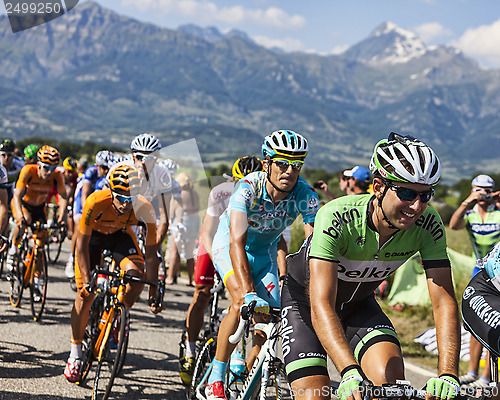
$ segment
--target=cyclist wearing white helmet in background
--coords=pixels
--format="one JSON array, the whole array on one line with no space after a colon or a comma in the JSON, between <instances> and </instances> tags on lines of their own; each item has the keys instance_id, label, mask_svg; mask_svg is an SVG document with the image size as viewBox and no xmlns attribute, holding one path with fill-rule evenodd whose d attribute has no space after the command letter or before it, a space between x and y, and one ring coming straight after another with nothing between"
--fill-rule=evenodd
<instances>
[{"instance_id":1,"label":"cyclist wearing white helmet in background","mask_svg":"<svg viewBox=\"0 0 500 400\"><path fill-rule=\"evenodd\" d=\"M328 203L317 214L314 233L304 244L299 252L287 257L288 273L282 293L282 325L288 327L283 339L283 352L288 376L297 399L331 399L330 382L327 367L327 354L332 360L341 376L338 394L340 400L351 398L361 400L363 395L359 390L362 380L369 380L378 385L404 379L404 366L399 342L393 326L374 298L374 289L416 252L420 252L427 279L437 332L439 356L438 377L430 379L426 385L429 398L455 398L460 388L457 379L460 343L460 330L457 306L447 252L444 226L437 212L428 205L440 176L441 165L433 150L415 138L392 133L376 144L370 164L373 180L373 194L343 196Z\"/></svg>"},{"instance_id":2,"label":"cyclist wearing white helmet in background","mask_svg":"<svg viewBox=\"0 0 500 400\"><path fill-rule=\"evenodd\" d=\"M262 153L264 157L264 172L254 172L246 176L237 183L227 208L221 216L212 246L212 256L215 267L231 296L231 307L221 323L218 335L216 354L206 390L207 400L225 399L223 383L229 358L235 346L229 343L229 336L235 332L241 304L257 301L255 312L265 314L269 312L269 306L279 306L279 281L277 259L277 244L285 228L292 224L298 216L302 215L306 236L312 232L316 213L319 207L318 196L312 187L299 175L308 151L307 140L301 135L289 130L282 130L265 137L262 147ZM258 348L264 341L263 334L256 335L255 342Z\"/></svg>"},{"instance_id":3,"label":"cyclist wearing white helmet in background","mask_svg":"<svg viewBox=\"0 0 500 400\"><path fill-rule=\"evenodd\" d=\"M79 222L81 218L84 205L87 198L90 194L96 190L96 184L99 179L105 177L109 170L109 165L113 157L113 153L108 150L100 150L95 157L95 164L88 167L82 175L78 177L76 189L75 190L73 208L73 214L74 228L78 227ZM74 274L74 256L76 241L76 235L72 235L71 252L68 260L66 264L65 273L70 281L72 289L76 291L76 286L74 283L75 272Z\"/></svg>"},{"instance_id":4,"label":"cyclist wearing white helmet in background","mask_svg":"<svg viewBox=\"0 0 500 400\"><path fill-rule=\"evenodd\" d=\"M161 245L167 233L169 224L168 215L168 211L171 199L175 186L170 170L163 165L157 162L160 151L162 147L160 141L156 136L146 133L142 133L134 138L131 143L132 158L128 158L116 165L128 165L136 167L139 171L141 180L141 187L140 192L154 207L158 218L157 225L157 238L158 250L161 251ZM179 197L173 197L179 201ZM179 207L181 214L183 209Z\"/></svg>"}]
</instances>

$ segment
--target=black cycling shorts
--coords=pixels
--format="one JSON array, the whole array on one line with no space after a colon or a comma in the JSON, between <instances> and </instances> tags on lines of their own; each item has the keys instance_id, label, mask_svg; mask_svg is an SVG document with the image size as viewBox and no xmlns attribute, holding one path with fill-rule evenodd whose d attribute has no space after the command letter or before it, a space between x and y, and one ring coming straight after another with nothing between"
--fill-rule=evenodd
<instances>
[{"instance_id":1,"label":"black cycling shorts","mask_svg":"<svg viewBox=\"0 0 500 400\"><path fill-rule=\"evenodd\" d=\"M123 267L121 265L131 262L143 270L144 268L144 258L136 240L130 236L125 230L120 230L111 234L104 234L94 231L92 232L89 245L90 268L91 272L97 267L101 265L101 259L103 250L111 251L111 255L117 266ZM75 261L75 280L79 289L83 286L77 260Z\"/></svg>"},{"instance_id":2,"label":"black cycling shorts","mask_svg":"<svg viewBox=\"0 0 500 400\"><path fill-rule=\"evenodd\" d=\"M29 214L30 215L32 220L31 222L34 223L38 221L42 224L46 224L47 223L45 210L45 204L44 204L37 206L31 205L23 201L20 203L22 204L22 208L26 209Z\"/></svg>"},{"instance_id":3,"label":"black cycling shorts","mask_svg":"<svg viewBox=\"0 0 500 400\"><path fill-rule=\"evenodd\" d=\"M464 291L461 309L464 327L490 351L500 357L500 293L491 282L485 271L482 270L473 277Z\"/></svg>"},{"instance_id":4,"label":"black cycling shorts","mask_svg":"<svg viewBox=\"0 0 500 400\"><path fill-rule=\"evenodd\" d=\"M327 355L316 334L312 325L310 305L306 289L295 281L292 277L288 274L281 295L282 346L287 375L290 382L306 376L323 375L328 376L327 365ZM342 310L336 310L351 348L356 359L359 363L367 349L375 343L384 342L391 342L400 346L395 330L389 319L383 312L375 299L373 295L358 302L348 305Z\"/></svg>"}]
</instances>

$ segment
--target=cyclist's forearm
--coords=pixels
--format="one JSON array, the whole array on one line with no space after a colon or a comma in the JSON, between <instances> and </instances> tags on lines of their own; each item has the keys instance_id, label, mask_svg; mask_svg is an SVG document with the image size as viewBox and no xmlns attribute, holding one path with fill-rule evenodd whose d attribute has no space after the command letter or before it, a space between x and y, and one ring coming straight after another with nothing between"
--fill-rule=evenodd
<instances>
[{"instance_id":1,"label":"cyclist's forearm","mask_svg":"<svg viewBox=\"0 0 500 400\"><path fill-rule=\"evenodd\" d=\"M357 363L347 341L344 330L339 319L335 309L336 305L337 286L338 278L337 273L338 263L312 258L309 263L310 267L309 290L309 295L311 311L311 320L315 331L322 345L334 363L339 372L343 371L346 367Z\"/></svg>"},{"instance_id":2,"label":"cyclist's forearm","mask_svg":"<svg viewBox=\"0 0 500 400\"><path fill-rule=\"evenodd\" d=\"M439 374L447 373L454 375L458 375L459 356L461 340L458 307L455 297L450 268L435 268L427 271L427 279L430 297L432 304L437 336L438 350L440 355L439 360Z\"/></svg>"},{"instance_id":3,"label":"cyclist's forearm","mask_svg":"<svg viewBox=\"0 0 500 400\"><path fill-rule=\"evenodd\" d=\"M159 262L157 254L157 250L156 246L152 245L147 245L145 251L145 269L146 279L150 281L154 282L158 280L158 272Z\"/></svg>"},{"instance_id":4,"label":"cyclist's forearm","mask_svg":"<svg viewBox=\"0 0 500 400\"><path fill-rule=\"evenodd\" d=\"M91 278L90 275L90 260L89 247L90 237L82 234L77 230L76 255L78 268L82 279L82 283L89 283Z\"/></svg>"},{"instance_id":5,"label":"cyclist's forearm","mask_svg":"<svg viewBox=\"0 0 500 400\"><path fill-rule=\"evenodd\" d=\"M65 220L66 215L67 211L67 205L68 203L66 199L65 198L61 198L58 209L58 221L59 223Z\"/></svg>"},{"instance_id":6,"label":"cyclist's forearm","mask_svg":"<svg viewBox=\"0 0 500 400\"><path fill-rule=\"evenodd\" d=\"M311 310L311 318L314 329L322 345L334 363L339 373L344 369L349 366L357 363L346 339L344 330L336 313L330 304L315 298L310 292Z\"/></svg>"}]
</instances>

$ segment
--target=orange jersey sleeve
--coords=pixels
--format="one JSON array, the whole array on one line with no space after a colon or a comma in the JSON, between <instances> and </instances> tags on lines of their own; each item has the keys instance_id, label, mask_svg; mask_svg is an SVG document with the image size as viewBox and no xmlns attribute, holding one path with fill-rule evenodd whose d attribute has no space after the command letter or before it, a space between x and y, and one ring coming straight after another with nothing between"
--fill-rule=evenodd
<instances>
[{"instance_id":1,"label":"orange jersey sleeve","mask_svg":"<svg viewBox=\"0 0 500 400\"><path fill-rule=\"evenodd\" d=\"M54 186L56 186L59 193L65 193L64 176L57 170L50 174L47 179L43 180L39 177L37 164L28 164L23 167L20 173L19 178L16 184L16 189L21 189L21 193L25 191L22 201L34 206L38 206L43 204L47 201L48 195Z\"/></svg>"},{"instance_id":2,"label":"orange jersey sleeve","mask_svg":"<svg viewBox=\"0 0 500 400\"><path fill-rule=\"evenodd\" d=\"M104 234L111 234L116 232L121 229L125 229L129 233L133 233L130 227L139 224L140 221L146 224L147 229L146 244L155 244L156 240L156 214L151 204L143 197L139 195L134 204L134 208L128 213L120 215L119 216L112 204L111 190L107 189L103 189L92 193L87 199L83 208L82 217L80 220L79 230L82 234L89 235L94 231Z\"/></svg>"}]
</instances>

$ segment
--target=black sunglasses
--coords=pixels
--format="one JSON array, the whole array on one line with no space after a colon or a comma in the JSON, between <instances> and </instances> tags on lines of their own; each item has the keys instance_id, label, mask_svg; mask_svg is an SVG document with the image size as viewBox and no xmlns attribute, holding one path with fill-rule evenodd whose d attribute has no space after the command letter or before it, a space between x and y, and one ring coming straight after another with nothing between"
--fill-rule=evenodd
<instances>
[{"instance_id":1,"label":"black sunglasses","mask_svg":"<svg viewBox=\"0 0 500 400\"><path fill-rule=\"evenodd\" d=\"M393 183L386 183L390 189L395 191L399 199L403 201L411 201L415 200L420 195L420 202L427 203L431 199L434 193L434 189L432 188L427 191L419 192L412 189L406 188L392 184Z\"/></svg>"}]
</instances>

